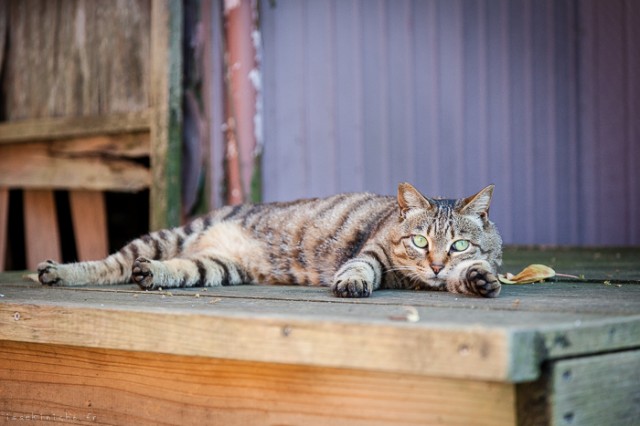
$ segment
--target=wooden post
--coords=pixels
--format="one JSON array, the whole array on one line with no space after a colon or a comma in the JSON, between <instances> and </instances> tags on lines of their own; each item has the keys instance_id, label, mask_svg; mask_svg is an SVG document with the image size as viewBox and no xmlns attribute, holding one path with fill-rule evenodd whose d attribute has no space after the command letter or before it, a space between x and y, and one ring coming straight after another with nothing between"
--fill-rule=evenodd
<instances>
[{"instance_id":1,"label":"wooden post","mask_svg":"<svg viewBox=\"0 0 640 426\"><path fill-rule=\"evenodd\" d=\"M254 177L257 144L255 124L257 91L254 83L251 79L252 73L257 73L256 64L256 52L252 34L254 29L252 4L251 0L242 0L237 2L228 2L230 6L225 9L226 19L226 33L228 62L227 66L229 90L227 94L227 113L229 117L227 121L228 130L227 135L227 157L229 174L228 183L230 189L227 200L230 204L237 204L248 199L253 202L259 202L260 194L253 193L252 184Z\"/></svg>"},{"instance_id":2,"label":"wooden post","mask_svg":"<svg viewBox=\"0 0 640 426\"><path fill-rule=\"evenodd\" d=\"M25 229L25 238L27 250L26 257L28 269L34 270L39 263L45 260L50 259L56 261L61 261L60 239L57 221L56 209L53 191L47 190L25 190L23 194Z\"/></svg>"},{"instance_id":3,"label":"wooden post","mask_svg":"<svg viewBox=\"0 0 640 426\"><path fill-rule=\"evenodd\" d=\"M205 146L206 160L205 159L207 177L206 184L206 191L209 203L209 209L221 207L224 203L222 184L224 180L224 150L225 140L223 131L225 118L224 50L223 33L223 25L224 19L221 5L218 0L203 0L202 5L203 26L205 34L204 38L203 69L203 102L208 130Z\"/></svg>"},{"instance_id":4,"label":"wooden post","mask_svg":"<svg viewBox=\"0 0 640 426\"><path fill-rule=\"evenodd\" d=\"M82 191L76 190L69 192L69 199L78 260L84 261L101 259L106 257L108 253L108 235L106 219L106 211L104 193L100 191Z\"/></svg>"},{"instance_id":5,"label":"wooden post","mask_svg":"<svg viewBox=\"0 0 640 426\"><path fill-rule=\"evenodd\" d=\"M182 3L178 0L153 0L151 8L151 54L150 101L152 109L151 130L151 152L152 182L150 192L150 229L155 230L180 224L181 206L180 175L182 118L182 91L181 87L182 65Z\"/></svg>"}]
</instances>

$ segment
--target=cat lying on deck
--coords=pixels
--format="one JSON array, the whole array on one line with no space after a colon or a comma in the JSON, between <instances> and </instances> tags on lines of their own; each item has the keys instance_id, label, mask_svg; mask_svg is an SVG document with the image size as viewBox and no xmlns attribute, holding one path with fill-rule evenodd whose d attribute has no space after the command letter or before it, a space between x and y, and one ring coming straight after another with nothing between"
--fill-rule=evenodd
<instances>
[{"instance_id":1,"label":"cat lying on deck","mask_svg":"<svg viewBox=\"0 0 640 426\"><path fill-rule=\"evenodd\" d=\"M216 210L181 227L153 232L133 241L104 260L64 264L46 260L37 267L41 284L61 286L115 284L135 281L142 289L270 283L271 284L329 285L334 295L341 297L367 297L375 290L392 288L444 290L457 293L496 297L502 289L496 275L502 261L501 237L488 215L493 189L492 185L467 198L457 200L427 198L408 183L401 183L396 198L365 193L342 194L322 199L307 199L284 203L230 206Z\"/></svg>"}]
</instances>

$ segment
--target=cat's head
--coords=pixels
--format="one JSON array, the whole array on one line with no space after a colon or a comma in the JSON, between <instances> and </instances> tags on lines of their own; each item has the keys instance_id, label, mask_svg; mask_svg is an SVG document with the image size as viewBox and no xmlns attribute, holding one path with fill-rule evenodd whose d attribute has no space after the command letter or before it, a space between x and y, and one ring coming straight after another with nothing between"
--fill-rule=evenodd
<instances>
[{"instance_id":1,"label":"cat's head","mask_svg":"<svg viewBox=\"0 0 640 426\"><path fill-rule=\"evenodd\" d=\"M399 227L393 250L398 272L410 279L415 288L442 288L445 281L457 265L466 260L485 260L497 271L502 262L502 240L495 226L489 219L488 214L494 186L488 186L476 194L463 199L438 199L426 197L408 183L400 183L398 190L398 205L400 212Z\"/></svg>"}]
</instances>

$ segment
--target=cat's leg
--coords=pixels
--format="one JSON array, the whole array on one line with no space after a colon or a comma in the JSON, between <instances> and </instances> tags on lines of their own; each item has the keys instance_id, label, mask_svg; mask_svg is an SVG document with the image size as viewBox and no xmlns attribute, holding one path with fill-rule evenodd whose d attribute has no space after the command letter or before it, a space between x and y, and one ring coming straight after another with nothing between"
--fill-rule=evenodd
<instances>
[{"instance_id":1,"label":"cat's leg","mask_svg":"<svg viewBox=\"0 0 640 426\"><path fill-rule=\"evenodd\" d=\"M39 281L44 285L57 286L72 286L95 285L122 284L130 281L132 260L124 256L120 253L116 253L103 260L61 264L51 260L40 263L37 267Z\"/></svg>"},{"instance_id":2,"label":"cat's leg","mask_svg":"<svg viewBox=\"0 0 640 426\"><path fill-rule=\"evenodd\" d=\"M454 293L476 295L492 298L498 296L501 289L501 285L497 277L497 273L487 261L467 261L460 264L452 271L447 279L447 291Z\"/></svg>"},{"instance_id":3,"label":"cat's leg","mask_svg":"<svg viewBox=\"0 0 640 426\"><path fill-rule=\"evenodd\" d=\"M172 231L162 230L148 234L131 242L115 253L102 260L62 264L50 260L40 263L37 268L40 282L45 285L60 286L104 285L130 283L132 267L136 258L142 256L147 258L160 259L173 257L179 254L188 237L182 229L177 229Z\"/></svg>"},{"instance_id":4,"label":"cat's leg","mask_svg":"<svg viewBox=\"0 0 640 426\"><path fill-rule=\"evenodd\" d=\"M382 280L383 268L379 260L372 256L368 255L362 255L346 262L335 274L331 288L333 294L339 297L369 297L373 291L379 288Z\"/></svg>"},{"instance_id":5,"label":"cat's leg","mask_svg":"<svg viewBox=\"0 0 640 426\"><path fill-rule=\"evenodd\" d=\"M188 257L159 261L141 257L135 260L132 270L132 278L141 288L149 290L157 289L193 287L237 285L252 282L243 267L232 261L216 255L204 253L198 253Z\"/></svg>"}]
</instances>

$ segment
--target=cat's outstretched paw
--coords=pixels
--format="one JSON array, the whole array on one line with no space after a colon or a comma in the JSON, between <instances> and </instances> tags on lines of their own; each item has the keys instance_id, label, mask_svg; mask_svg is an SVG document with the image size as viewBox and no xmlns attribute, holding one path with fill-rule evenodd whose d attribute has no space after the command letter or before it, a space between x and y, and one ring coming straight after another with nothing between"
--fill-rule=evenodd
<instances>
[{"instance_id":1,"label":"cat's outstretched paw","mask_svg":"<svg viewBox=\"0 0 640 426\"><path fill-rule=\"evenodd\" d=\"M333 294L338 297L352 298L359 297L369 297L371 294L371 285L364 280L357 278L347 278L345 279L341 279L334 282L331 287Z\"/></svg>"},{"instance_id":2,"label":"cat's outstretched paw","mask_svg":"<svg viewBox=\"0 0 640 426\"><path fill-rule=\"evenodd\" d=\"M497 297L499 295L501 288L501 284L495 275L481 266L472 266L467 273L467 277L469 288L472 292L481 296L489 298Z\"/></svg>"},{"instance_id":3,"label":"cat's outstretched paw","mask_svg":"<svg viewBox=\"0 0 640 426\"><path fill-rule=\"evenodd\" d=\"M150 260L143 257L138 257L135 261L132 267L132 280L136 283L143 289L150 290L158 288L159 287L154 285L153 278L154 276Z\"/></svg>"},{"instance_id":4,"label":"cat's outstretched paw","mask_svg":"<svg viewBox=\"0 0 640 426\"><path fill-rule=\"evenodd\" d=\"M40 283L44 285L55 286L65 285L64 281L60 275L58 270L59 264L52 260L47 260L42 262L37 266L38 276Z\"/></svg>"}]
</instances>

